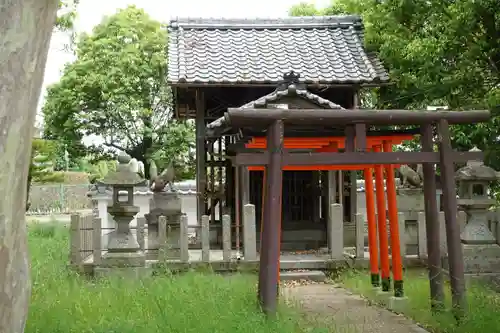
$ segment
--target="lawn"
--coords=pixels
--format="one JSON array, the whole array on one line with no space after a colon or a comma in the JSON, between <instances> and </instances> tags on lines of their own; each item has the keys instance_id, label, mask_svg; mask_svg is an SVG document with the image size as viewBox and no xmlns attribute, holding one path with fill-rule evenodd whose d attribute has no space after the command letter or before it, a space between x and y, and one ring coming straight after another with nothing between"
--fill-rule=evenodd
<instances>
[{"instance_id":1,"label":"lawn","mask_svg":"<svg viewBox=\"0 0 500 333\"><path fill-rule=\"evenodd\" d=\"M405 275L405 295L408 299L408 304L406 308L405 314L432 332L447 333L477 333L481 332L496 333L500 333L499 314L500 316L500 295L486 287L477 283L469 283L467 288L468 292L468 316L458 327L450 311L451 305L451 297L449 291L449 283L445 285L447 308L442 314L434 315L430 312L428 275L426 271L407 271ZM352 291L373 299L374 294L372 289L368 272L349 272L341 277L341 281L344 286Z\"/></svg>"},{"instance_id":2,"label":"lawn","mask_svg":"<svg viewBox=\"0 0 500 333\"><path fill-rule=\"evenodd\" d=\"M32 224L29 228L29 240L32 269L32 299L25 333L140 333L211 332L252 333L267 332L271 333L316 332L314 323L308 321L294 309L282 306L276 319L266 319L258 310L256 299L256 278L252 275L241 275L223 276L191 272L176 276L162 275L141 280L111 279L94 281L79 275L66 268L68 256L68 229L54 224Z\"/></svg>"}]
</instances>

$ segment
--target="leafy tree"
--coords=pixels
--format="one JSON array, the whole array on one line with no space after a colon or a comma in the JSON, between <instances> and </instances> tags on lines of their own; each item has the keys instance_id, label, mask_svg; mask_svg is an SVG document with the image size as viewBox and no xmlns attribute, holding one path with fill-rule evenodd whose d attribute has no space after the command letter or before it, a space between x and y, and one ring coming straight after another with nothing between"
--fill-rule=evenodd
<instances>
[{"instance_id":1,"label":"leafy tree","mask_svg":"<svg viewBox=\"0 0 500 333\"><path fill-rule=\"evenodd\" d=\"M59 3L58 15L56 21L56 29L63 31L70 31L73 27L77 12L77 7L79 3L79 0L60 0Z\"/></svg>"},{"instance_id":2,"label":"leafy tree","mask_svg":"<svg viewBox=\"0 0 500 333\"><path fill-rule=\"evenodd\" d=\"M56 144L47 140L39 139L32 139L31 160L29 168L27 186L27 203L26 210L29 210L29 196L32 183L52 183L54 182L59 183L63 181L64 175L60 173L55 173L53 168L55 159Z\"/></svg>"},{"instance_id":3,"label":"leafy tree","mask_svg":"<svg viewBox=\"0 0 500 333\"><path fill-rule=\"evenodd\" d=\"M454 126L452 130L454 144L461 149L470 149L475 145L487 153L487 160L493 167L500 168L500 148L498 139L500 135L500 119L497 114L500 102L500 20L500 3L496 0L462 0L454 1L432 0L427 1L397 0L380 1L374 0L335 0L328 8L318 9L306 2L293 7L290 11L290 15L359 14L364 19L366 47L371 51L377 51L389 71L393 85L375 90L375 105L381 108L424 108L428 105L446 105L453 109L476 109L487 108L492 109L494 116L491 122L485 124Z\"/></svg>"},{"instance_id":4,"label":"leafy tree","mask_svg":"<svg viewBox=\"0 0 500 333\"><path fill-rule=\"evenodd\" d=\"M158 22L150 18L143 10L130 6L103 20L89 35L82 34L76 44L76 61L66 66L60 81L49 88L43 109L44 119L44 133L48 138L63 141L71 157L86 156L90 151L101 156L114 150L124 151L145 164L146 177L149 171L149 160L153 155L169 159L185 153L194 139L191 125L171 119L171 93L166 81L166 62L167 36L166 29ZM89 135L100 136L105 144L86 147L82 144L82 138Z\"/></svg>"},{"instance_id":5,"label":"leafy tree","mask_svg":"<svg viewBox=\"0 0 500 333\"><path fill-rule=\"evenodd\" d=\"M32 143L32 156L29 174L30 180L36 183L42 183L61 182L63 179L62 175L54 172L54 166L56 147L55 143L42 139L34 139Z\"/></svg>"}]
</instances>

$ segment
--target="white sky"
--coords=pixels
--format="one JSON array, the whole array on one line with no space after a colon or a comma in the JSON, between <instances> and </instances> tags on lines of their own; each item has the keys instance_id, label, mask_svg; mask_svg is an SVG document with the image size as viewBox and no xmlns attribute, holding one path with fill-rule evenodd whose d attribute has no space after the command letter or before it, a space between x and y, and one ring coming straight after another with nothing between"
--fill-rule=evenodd
<instances>
[{"instance_id":1,"label":"white sky","mask_svg":"<svg viewBox=\"0 0 500 333\"><path fill-rule=\"evenodd\" d=\"M142 8L155 19L167 23L171 18L180 17L252 18L259 17L286 17L290 7L302 0L252 0L239 2L232 0L179 0L175 1L157 0L81 0L78 9L78 17L75 28L77 32L90 32L95 25L99 24L103 17L114 14L117 10L132 4ZM43 105L43 100L47 86L59 80L61 71L65 63L72 61L72 55L62 49L68 41L68 36L61 33L54 33L52 39L47 63L39 108ZM323 7L330 3L330 0L309 0L319 7Z\"/></svg>"}]
</instances>

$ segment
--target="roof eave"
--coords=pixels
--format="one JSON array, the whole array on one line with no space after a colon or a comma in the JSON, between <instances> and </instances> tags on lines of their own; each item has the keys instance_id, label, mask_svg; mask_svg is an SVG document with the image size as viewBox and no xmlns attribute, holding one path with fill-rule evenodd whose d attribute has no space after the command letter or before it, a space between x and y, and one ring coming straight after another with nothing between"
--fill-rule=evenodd
<instances>
[{"instance_id":1,"label":"roof eave","mask_svg":"<svg viewBox=\"0 0 500 333\"><path fill-rule=\"evenodd\" d=\"M197 82L167 81L171 87L188 88L218 87L275 87L282 82ZM321 87L362 87L364 88L373 87L371 88L387 86L394 84L390 81L380 81L378 82L348 82L342 83L338 82L324 83L305 83L308 88Z\"/></svg>"}]
</instances>

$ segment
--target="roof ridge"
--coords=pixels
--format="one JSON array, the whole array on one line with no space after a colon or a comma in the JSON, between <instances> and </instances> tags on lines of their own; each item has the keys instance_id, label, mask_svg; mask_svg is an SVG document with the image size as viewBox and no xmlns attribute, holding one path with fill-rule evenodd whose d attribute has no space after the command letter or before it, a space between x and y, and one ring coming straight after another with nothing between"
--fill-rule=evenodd
<instances>
[{"instance_id":1,"label":"roof ridge","mask_svg":"<svg viewBox=\"0 0 500 333\"><path fill-rule=\"evenodd\" d=\"M362 18L357 15L339 15L337 16L309 16L297 17L275 18L254 18L252 19L246 18L180 18L172 19L169 24L169 29L176 29L180 28L187 29L267 29L321 28L342 27L356 27L363 28Z\"/></svg>"},{"instance_id":2,"label":"roof ridge","mask_svg":"<svg viewBox=\"0 0 500 333\"><path fill-rule=\"evenodd\" d=\"M305 85L295 82L284 82L282 86L278 86L276 90L258 98L255 100L245 103L238 108L243 109L264 107L268 104L278 101L283 97L290 96L288 97L296 96L325 108L330 109L345 109L338 104L333 102L318 95L314 93L309 91ZM294 74L293 70L291 73Z\"/></svg>"}]
</instances>

